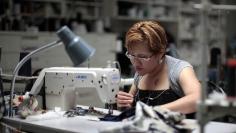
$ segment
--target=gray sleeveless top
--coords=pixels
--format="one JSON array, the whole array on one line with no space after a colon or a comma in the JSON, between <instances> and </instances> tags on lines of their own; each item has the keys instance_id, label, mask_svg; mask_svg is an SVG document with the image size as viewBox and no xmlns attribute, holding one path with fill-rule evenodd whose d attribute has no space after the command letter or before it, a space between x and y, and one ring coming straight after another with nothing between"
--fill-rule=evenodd
<instances>
[{"instance_id":1,"label":"gray sleeveless top","mask_svg":"<svg viewBox=\"0 0 236 133\"><path fill-rule=\"evenodd\" d=\"M173 57L166 55L166 60L165 60L167 64L168 68L168 73L169 77L168 75L170 82L170 88L173 89L173 90L178 96L183 97L184 95L183 91L180 85L179 84L179 77L182 70L186 67L191 67L193 66L189 63L183 60L177 59ZM139 76L136 72L135 74L134 79L134 83L137 87L139 82L140 78L141 80L141 76Z\"/></svg>"}]
</instances>

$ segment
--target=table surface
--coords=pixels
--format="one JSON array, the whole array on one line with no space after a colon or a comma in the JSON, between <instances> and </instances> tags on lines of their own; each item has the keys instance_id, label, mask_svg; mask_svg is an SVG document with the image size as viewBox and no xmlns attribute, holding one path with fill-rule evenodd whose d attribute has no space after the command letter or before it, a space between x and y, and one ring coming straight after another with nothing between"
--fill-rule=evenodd
<instances>
[{"instance_id":1,"label":"table surface","mask_svg":"<svg viewBox=\"0 0 236 133\"><path fill-rule=\"evenodd\" d=\"M52 133L55 132L59 133L60 132L75 132L92 133L96 133L104 130L108 128L110 128L119 127L123 125L128 124L128 122L114 122L98 121L97 117L95 116L85 116L67 117L63 117L63 115L59 115L58 117L53 117L45 119L40 118L40 119L36 118L26 119L22 119L18 117L11 117L13 118L5 117L3 118L3 122L17 128L17 129L25 131L37 133L48 132ZM236 124L225 123L217 122L208 122L205 127L205 133L236 133ZM185 120L185 122L188 122L196 125L196 129L192 131L194 132L192 133L199 133L199 128L196 123L198 122L195 120ZM116 115L120 112L115 112Z\"/></svg>"},{"instance_id":2,"label":"table surface","mask_svg":"<svg viewBox=\"0 0 236 133\"><path fill-rule=\"evenodd\" d=\"M3 121L15 127L20 130L23 129L23 131L36 132L34 133L51 132L49 133L58 132L75 132L92 133L96 133L101 131L107 128L110 128L120 126L126 124L123 122L111 122L97 121L93 121L89 120L79 117L74 117L66 118L68 117L63 117L63 118L47 120L31 121L23 120L19 118L4 118Z\"/></svg>"}]
</instances>

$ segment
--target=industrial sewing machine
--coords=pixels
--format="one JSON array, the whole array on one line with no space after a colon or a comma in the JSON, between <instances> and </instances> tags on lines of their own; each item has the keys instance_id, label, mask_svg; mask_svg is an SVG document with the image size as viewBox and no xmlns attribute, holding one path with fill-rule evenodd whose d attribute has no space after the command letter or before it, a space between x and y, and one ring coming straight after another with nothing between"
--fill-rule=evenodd
<instances>
[{"instance_id":1,"label":"industrial sewing machine","mask_svg":"<svg viewBox=\"0 0 236 133\"><path fill-rule=\"evenodd\" d=\"M47 109L53 109L56 107L60 107L64 110L67 110L76 106L76 104L99 107L103 107L107 104L110 105L116 103L115 99L116 95L119 90L120 83L121 79L119 70L115 68L85 68L63 67L53 67L51 68L47 68L42 71L39 76L30 93L32 94L36 94L40 91L37 89L41 86L43 81L45 80L46 104Z\"/></svg>"}]
</instances>

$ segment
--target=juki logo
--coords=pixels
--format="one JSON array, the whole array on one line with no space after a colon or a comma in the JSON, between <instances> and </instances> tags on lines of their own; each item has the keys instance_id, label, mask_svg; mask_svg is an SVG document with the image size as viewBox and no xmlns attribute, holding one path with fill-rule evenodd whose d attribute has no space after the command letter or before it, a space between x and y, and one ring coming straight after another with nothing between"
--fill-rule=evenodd
<instances>
[{"instance_id":1,"label":"juki logo","mask_svg":"<svg viewBox=\"0 0 236 133\"><path fill-rule=\"evenodd\" d=\"M84 80L87 79L87 76L85 75L79 75L75 77L78 79Z\"/></svg>"}]
</instances>

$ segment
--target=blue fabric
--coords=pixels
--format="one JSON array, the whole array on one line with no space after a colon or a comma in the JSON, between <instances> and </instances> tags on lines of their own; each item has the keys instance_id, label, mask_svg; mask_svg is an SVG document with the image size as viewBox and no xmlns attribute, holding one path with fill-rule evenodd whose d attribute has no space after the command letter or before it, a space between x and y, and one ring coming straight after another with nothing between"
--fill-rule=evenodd
<instances>
[{"instance_id":1,"label":"blue fabric","mask_svg":"<svg viewBox=\"0 0 236 133\"><path fill-rule=\"evenodd\" d=\"M102 121L121 121L130 117L134 116L135 114L135 108L132 108L124 110L121 114L117 116L109 114L106 115L102 118L99 119Z\"/></svg>"}]
</instances>

